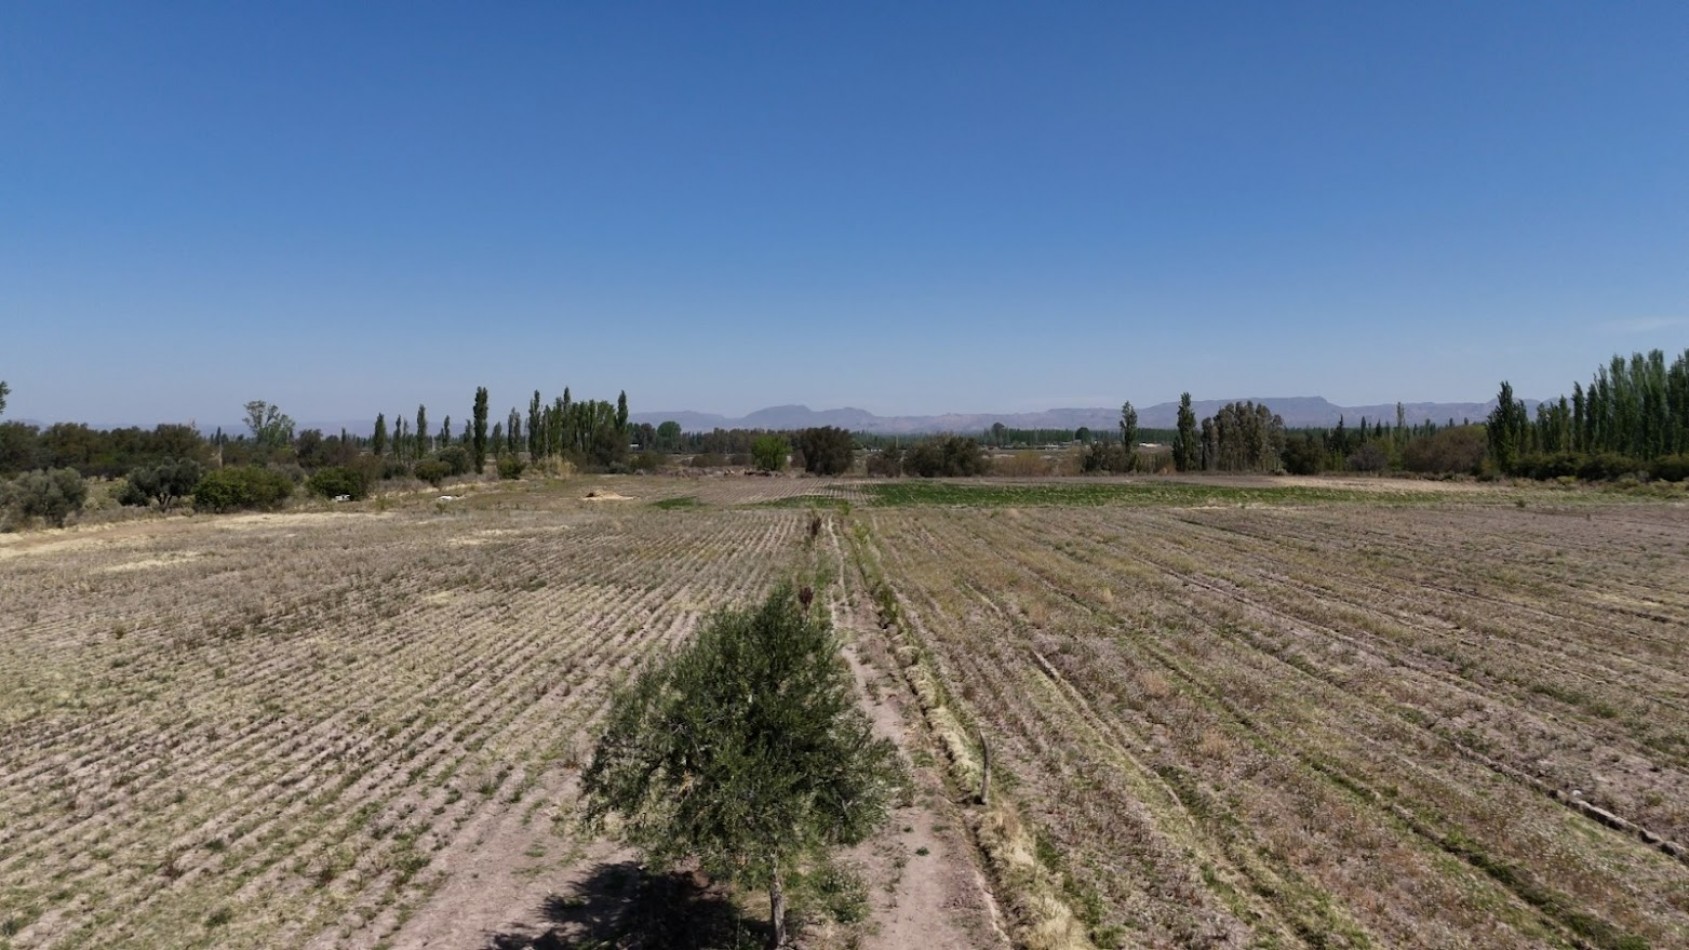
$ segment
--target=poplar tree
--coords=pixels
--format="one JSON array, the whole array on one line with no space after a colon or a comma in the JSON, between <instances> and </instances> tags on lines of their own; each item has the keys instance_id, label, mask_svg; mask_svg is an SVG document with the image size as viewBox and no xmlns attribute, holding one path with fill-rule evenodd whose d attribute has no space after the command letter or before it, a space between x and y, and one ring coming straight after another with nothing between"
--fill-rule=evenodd
<instances>
[{"instance_id":1,"label":"poplar tree","mask_svg":"<svg viewBox=\"0 0 1689 950\"><path fill-rule=\"evenodd\" d=\"M382 457L385 451L388 439L387 424L383 413L378 413L375 423L372 439L372 451L377 458Z\"/></svg>"},{"instance_id":2,"label":"poplar tree","mask_svg":"<svg viewBox=\"0 0 1689 950\"><path fill-rule=\"evenodd\" d=\"M541 393L537 388L532 395L528 416L528 450L530 461L536 462L541 458L543 446L541 441L543 434L541 408Z\"/></svg>"},{"instance_id":3,"label":"poplar tree","mask_svg":"<svg viewBox=\"0 0 1689 950\"><path fill-rule=\"evenodd\" d=\"M1197 421L1193 411L1190 393L1185 391L1181 396L1177 417L1177 428L1173 446L1173 456L1176 469L1181 472L1189 471L1197 466L1199 459L1199 447L1197 439Z\"/></svg>"},{"instance_id":4,"label":"poplar tree","mask_svg":"<svg viewBox=\"0 0 1689 950\"><path fill-rule=\"evenodd\" d=\"M1126 401L1122 406L1119 424L1122 442L1126 456L1127 471L1135 470L1137 466L1138 422L1138 413L1130 401Z\"/></svg>"},{"instance_id":5,"label":"poplar tree","mask_svg":"<svg viewBox=\"0 0 1689 950\"><path fill-rule=\"evenodd\" d=\"M425 406L419 405L416 417L414 432L416 458L420 459L428 453L427 445L429 436Z\"/></svg>"},{"instance_id":6,"label":"poplar tree","mask_svg":"<svg viewBox=\"0 0 1689 950\"><path fill-rule=\"evenodd\" d=\"M473 410L473 431L472 454L475 473L479 475L485 467L487 451L488 429L488 390L484 387L478 387L475 394Z\"/></svg>"}]
</instances>

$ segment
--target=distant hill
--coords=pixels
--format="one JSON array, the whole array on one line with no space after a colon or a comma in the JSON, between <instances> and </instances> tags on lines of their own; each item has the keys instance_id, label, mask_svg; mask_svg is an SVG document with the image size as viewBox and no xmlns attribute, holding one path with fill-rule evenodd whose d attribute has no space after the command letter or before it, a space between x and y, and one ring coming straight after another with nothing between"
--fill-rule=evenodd
<instances>
[{"instance_id":1,"label":"distant hill","mask_svg":"<svg viewBox=\"0 0 1689 950\"><path fill-rule=\"evenodd\" d=\"M793 429L831 425L852 430L884 434L911 434L944 432L977 433L998 422L1012 428L1072 429L1084 426L1094 429L1114 429L1118 420L1119 408L1057 408L1031 413L956 413L922 416L880 416L854 407L816 411L798 404L765 408L740 418L690 411L632 413L631 420L655 425L672 419L688 432L738 428ZM1395 423L1396 405L1338 406L1319 396L1264 397L1192 401L1197 418L1211 416L1227 403L1238 401L1264 403L1283 418L1288 427L1331 427L1341 420L1356 426L1363 417L1370 423L1383 419L1387 424ZM1491 403L1411 403L1402 405L1407 423L1482 421L1495 405ZM1139 408L1139 425L1146 428L1173 428L1176 424L1178 403L1170 402ZM1528 409L1533 412L1537 401L1525 400Z\"/></svg>"},{"instance_id":2,"label":"distant hill","mask_svg":"<svg viewBox=\"0 0 1689 950\"><path fill-rule=\"evenodd\" d=\"M1112 431L1118 423L1118 408L1060 408L1024 413L955 413L919 416L882 416L857 408L814 410L802 405L783 405L761 409L739 418L688 410L630 413L632 422L656 425L672 419L689 433L734 428L787 430L825 426L882 434L979 433L998 421L1011 428L1075 429L1081 426ZM1395 421L1395 405L1339 406L1317 396L1192 401L1198 419L1213 415L1221 406L1234 401L1265 403L1291 427L1334 427L1341 416L1352 427L1364 417L1370 424L1381 419L1388 425ZM1494 400L1487 403L1407 403L1404 410L1408 423L1482 421L1495 406ZM307 420L296 423L296 432L314 428L336 436L343 426L353 436L370 437L373 427L372 419L350 420ZM1146 428L1175 428L1178 403L1168 402L1139 408L1139 425ZM248 432L243 421L222 422L222 430L231 437ZM150 430L156 423L91 424L94 429L111 429L137 425ZM197 429L208 437L219 424L200 422ZM35 419L8 419L45 428L51 424ZM1526 399L1527 410L1534 415L1538 401Z\"/></svg>"}]
</instances>

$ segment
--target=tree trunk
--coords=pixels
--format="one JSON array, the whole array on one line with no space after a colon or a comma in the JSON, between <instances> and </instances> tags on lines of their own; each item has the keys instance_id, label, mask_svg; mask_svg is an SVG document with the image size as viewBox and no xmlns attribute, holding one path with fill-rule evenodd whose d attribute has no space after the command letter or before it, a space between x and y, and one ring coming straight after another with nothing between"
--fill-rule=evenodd
<instances>
[{"instance_id":1,"label":"tree trunk","mask_svg":"<svg viewBox=\"0 0 1689 950\"><path fill-rule=\"evenodd\" d=\"M768 947L772 950L778 950L786 944L785 920L786 914L785 897L782 889L778 864L775 864L770 886L771 914L771 933Z\"/></svg>"}]
</instances>

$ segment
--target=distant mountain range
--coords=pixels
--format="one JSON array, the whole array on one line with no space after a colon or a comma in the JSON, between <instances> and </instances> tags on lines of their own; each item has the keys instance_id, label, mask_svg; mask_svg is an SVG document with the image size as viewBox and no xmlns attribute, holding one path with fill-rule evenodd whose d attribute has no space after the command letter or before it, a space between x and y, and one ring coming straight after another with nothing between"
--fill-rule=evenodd
<instances>
[{"instance_id":1,"label":"distant mountain range","mask_svg":"<svg viewBox=\"0 0 1689 950\"><path fill-rule=\"evenodd\" d=\"M999 422L1010 428L1076 429L1082 426L1112 431L1118 424L1119 408L1059 408L1025 413L951 413L938 415L882 416L857 408L814 410L798 404L765 408L737 418L687 410L630 413L632 422L656 425L672 420L689 432L736 428L784 430L829 426L877 434L978 433ZM1357 425L1363 416L1370 424L1382 420L1388 425L1395 423L1396 405L1338 406L1319 396L1193 400L1192 407L1199 420L1213 415L1224 405L1238 400L1267 404L1290 427L1331 427L1342 418L1349 426ZM1494 400L1486 403L1410 403L1402 405L1408 423L1482 421L1495 406ZM373 426L369 419L351 420L307 420L297 423L295 431L316 428L331 436L344 427L352 436L369 437ZM1177 402L1138 407L1140 427L1168 429L1176 427ZM223 423L222 430L232 436L247 432L243 422ZM197 427L209 436L218 425L202 423ZM46 427L38 419L9 420ZM1526 399L1527 410L1534 414L1538 401ZM119 428L120 424L92 424L95 429Z\"/></svg>"},{"instance_id":2,"label":"distant mountain range","mask_svg":"<svg viewBox=\"0 0 1689 950\"><path fill-rule=\"evenodd\" d=\"M673 420L687 432L709 431L716 428L789 429L828 426L881 434L912 434L950 432L973 434L1000 422L1010 428L1075 429L1079 427L1113 430L1118 424L1119 408L1059 408L1029 413L954 413L924 416L881 416L856 408L813 410L800 404L765 408L738 418L692 411L632 412L631 420L656 425ZM1382 420L1393 426L1396 416L1396 405L1338 406L1319 396L1257 398L1249 399L1193 400L1192 408L1199 419L1214 415L1223 405L1240 400L1264 404L1281 416L1288 427L1334 427L1340 418L1352 427L1364 417L1370 424ZM1409 403L1402 406L1407 423L1482 421L1495 405L1493 400L1487 403ZM1178 403L1169 402L1138 408L1141 428L1175 428ZM1526 399L1527 408L1534 413L1536 401Z\"/></svg>"}]
</instances>

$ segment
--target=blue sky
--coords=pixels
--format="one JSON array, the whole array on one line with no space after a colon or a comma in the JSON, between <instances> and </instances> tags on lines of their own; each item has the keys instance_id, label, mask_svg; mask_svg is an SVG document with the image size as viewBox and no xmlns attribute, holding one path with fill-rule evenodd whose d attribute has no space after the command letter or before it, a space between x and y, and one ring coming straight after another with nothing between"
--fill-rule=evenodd
<instances>
[{"instance_id":1,"label":"blue sky","mask_svg":"<svg viewBox=\"0 0 1689 950\"><path fill-rule=\"evenodd\" d=\"M8 418L233 422L246 399L267 398L302 420L361 419L378 411L466 415L475 385L490 387L496 417L535 389L609 399L625 388L636 411L686 408L734 414L782 402L900 413L999 411L1237 396L1320 394L1340 403L1487 399L1504 376L1525 396L1557 395L1616 352L1689 346L1689 4L1661 3L975 3L0 4L0 375L13 389Z\"/></svg>"}]
</instances>

